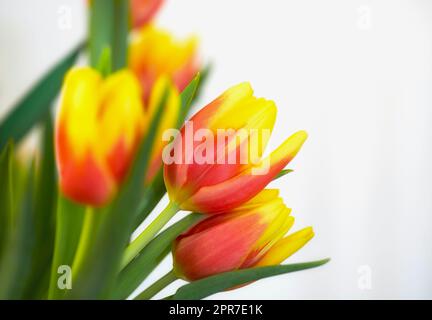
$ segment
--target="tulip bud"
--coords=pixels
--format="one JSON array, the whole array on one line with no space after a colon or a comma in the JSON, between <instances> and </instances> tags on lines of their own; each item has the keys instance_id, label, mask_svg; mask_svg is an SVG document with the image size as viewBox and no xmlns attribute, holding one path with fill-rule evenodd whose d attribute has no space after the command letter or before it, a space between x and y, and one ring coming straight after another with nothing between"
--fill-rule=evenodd
<instances>
[{"instance_id":1,"label":"tulip bud","mask_svg":"<svg viewBox=\"0 0 432 320\"><path fill-rule=\"evenodd\" d=\"M164 0L131 0L130 4L131 8L131 12L132 24L133 28L138 28L150 22L151 20L163 4Z\"/></svg>"},{"instance_id":2,"label":"tulip bud","mask_svg":"<svg viewBox=\"0 0 432 320\"><path fill-rule=\"evenodd\" d=\"M196 280L219 273L258 266L279 264L305 245L313 236L312 228L307 228L288 236L284 237L294 223L294 219L290 214L291 210L284 205L282 199L278 197L278 190L263 190L259 195L232 212L212 216L199 223L177 238L173 246L174 269L178 277L191 281Z\"/></svg>"},{"instance_id":3,"label":"tulip bud","mask_svg":"<svg viewBox=\"0 0 432 320\"><path fill-rule=\"evenodd\" d=\"M168 96L161 119L156 131L154 144L152 148L149 167L144 182L149 183L152 181L156 174L162 166L162 151L167 142L162 139L163 135L165 131L176 127L181 105L180 96L178 91L171 81L166 76L162 76L155 82L150 95L148 104L145 107L147 121L150 123L154 118L165 90L168 89Z\"/></svg>"},{"instance_id":4,"label":"tulip bud","mask_svg":"<svg viewBox=\"0 0 432 320\"><path fill-rule=\"evenodd\" d=\"M199 71L199 65L197 55L197 38L190 38L184 41L177 40L171 34L152 25L147 25L137 32L131 43L129 50L129 68L136 74L140 81L142 86L144 102L147 103L154 84L159 77L165 76L172 80L178 91L181 92Z\"/></svg>"},{"instance_id":5,"label":"tulip bud","mask_svg":"<svg viewBox=\"0 0 432 320\"><path fill-rule=\"evenodd\" d=\"M128 71L120 71L104 79L98 72L90 68L73 68L67 75L63 86L59 112L56 123L56 145L57 165L59 169L60 185L61 189L66 196L77 202L98 206L105 204L113 195L126 174L144 130L144 112L141 101L141 92L139 84L134 75Z\"/></svg>"},{"instance_id":6,"label":"tulip bud","mask_svg":"<svg viewBox=\"0 0 432 320\"><path fill-rule=\"evenodd\" d=\"M252 89L248 83L243 83L229 89L216 99L193 116L185 125L173 143L167 147L175 154L175 161L165 162L164 171L165 184L171 201L177 203L181 209L206 213L218 213L230 211L254 197L291 161L300 149L307 137L306 132L300 131L292 135L267 157L262 158L263 151L268 141L276 119L276 106L272 101L254 97ZM198 162L196 156L200 154L205 154L206 161ZM194 139L206 131L205 142ZM235 132L222 139L220 133L231 131ZM201 151L204 144L205 152Z\"/></svg>"}]
</instances>

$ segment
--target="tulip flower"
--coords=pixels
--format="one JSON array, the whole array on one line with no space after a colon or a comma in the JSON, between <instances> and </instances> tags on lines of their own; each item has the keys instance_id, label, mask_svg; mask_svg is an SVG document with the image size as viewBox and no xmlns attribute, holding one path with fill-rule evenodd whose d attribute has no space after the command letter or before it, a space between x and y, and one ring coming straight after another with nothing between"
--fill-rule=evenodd
<instances>
[{"instance_id":1,"label":"tulip flower","mask_svg":"<svg viewBox=\"0 0 432 320\"><path fill-rule=\"evenodd\" d=\"M285 236L294 223L294 219L290 214L291 210L284 205L282 200L278 196L278 190L263 190L260 194L245 204L228 213L212 216L202 221L180 236L175 241L173 247L174 271L179 278L192 281L220 273L259 266L276 265L281 263L307 243L314 235L311 227L306 228L287 236Z\"/></svg>"},{"instance_id":2,"label":"tulip flower","mask_svg":"<svg viewBox=\"0 0 432 320\"><path fill-rule=\"evenodd\" d=\"M189 122L192 127L188 132L188 125L184 126L175 140L170 146L169 152L176 154L174 162L169 163L165 162L164 171L165 183L171 202L176 204L180 209L205 213L216 213L227 212L251 199L261 191L297 154L307 137L306 131L298 131L287 139L267 157L262 158L262 154L267 143L276 119L276 106L272 101L254 97L252 87L247 83L242 83L229 89L216 99L193 116ZM203 145L202 141L189 140L204 129L217 136L221 129L243 131L244 135L228 137L227 143L210 142L212 154L206 163L197 162L195 158L200 152ZM226 155L236 160L232 162L226 161ZM236 161L240 158L247 159L246 163ZM206 138L211 138L209 133Z\"/></svg>"},{"instance_id":3,"label":"tulip flower","mask_svg":"<svg viewBox=\"0 0 432 320\"><path fill-rule=\"evenodd\" d=\"M74 68L68 72L62 90L62 96L56 124L56 150L61 189L66 196L78 202L98 206L105 204L113 195L127 172L135 151L145 129L145 122L144 111L141 100L141 92L139 83L134 75L129 71L123 70L111 75L105 79L96 71L90 68Z\"/></svg>"},{"instance_id":4,"label":"tulip flower","mask_svg":"<svg viewBox=\"0 0 432 320\"><path fill-rule=\"evenodd\" d=\"M164 0L131 0L130 4L131 8L131 14L132 24L133 28L138 28L150 22L151 20L163 4Z\"/></svg>"},{"instance_id":5,"label":"tulip flower","mask_svg":"<svg viewBox=\"0 0 432 320\"><path fill-rule=\"evenodd\" d=\"M129 50L129 68L136 74L140 81L142 86L144 103L148 101L153 86L156 80L161 76L165 76L172 80L178 91L181 92L193 78L199 70L199 65L196 52L197 42L196 38L191 38L181 41L174 38L171 34L152 25L145 25L133 38Z\"/></svg>"},{"instance_id":6,"label":"tulip flower","mask_svg":"<svg viewBox=\"0 0 432 320\"><path fill-rule=\"evenodd\" d=\"M250 200L266 187L293 158L297 154L307 137L306 131L298 131L287 139L267 157L261 158L276 119L276 106L272 101L254 97L251 86L247 83L242 83L231 88L197 113L183 127L172 143L166 146L163 151L164 169L164 179L170 201L166 207L159 215L127 248L122 263L122 267L126 266L179 210L193 211L208 214L218 214L230 212ZM222 144L218 139L212 141L211 138L221 132L233 130L244 133L224 136ZM206 158L204 162L196 161L196 154ZM205 141L195 140L195 135L200 135ZM190 123L193 127L188 131Z\"/></svg>"},{"instance_id":7,"label":"tulip flower","mask_svg":"<svg viewBox=\"0 0 432 320\"><path fill-rule=\"evenodd\" d=\"M165 130L171 129L176 127L181 105L180 96L178 90L166 76L162 76L155 82L150 95L148 104L144 106L147 120L149 123L153 120L165 89L168 89L168 96L164 112L162 115L159 125L156 131L154 144L151 151L149 167L146 174L145 181L147 184L151 182L159 170L162 166L162 151L166 144L161 138Z\"/></svg>"}]
</instances>

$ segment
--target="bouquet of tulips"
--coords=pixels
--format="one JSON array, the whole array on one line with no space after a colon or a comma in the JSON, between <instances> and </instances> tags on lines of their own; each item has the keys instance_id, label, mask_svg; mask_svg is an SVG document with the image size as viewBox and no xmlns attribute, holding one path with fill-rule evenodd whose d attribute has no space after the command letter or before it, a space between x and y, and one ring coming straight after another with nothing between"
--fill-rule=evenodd
<instances>
[{"instance_id":1,"label":"bouquet of tulips","mask_svg":"<svg viewBox=\"0 0 432 320\"><path fill-rule=\"evenodd\" d=\"M187 282L165 299L201 299L218 292L237 288L263 278L320 266L329 259L294 264L280 264L311 240L314 234L311 227L289 232L294 223L291 211L279 196L278 190L265 188L270 182L290 172L286 167L300 149L307 137L304 131L295 132L268 156L262 155L276 120L276 106L272 101L255 97L249 83L234 85L193 115L189 114L208 72L198 54L196 38L178 40L151 22L163 0L92 0L87 2L89 17L89 36L39 80L0 122L0 299L127 299L168 254L173 254L173 269L133 298L150 299L175 280L182 279ZM35 127L41 128L36 153L16 152L20 142ZM152 222L145 220L167 192L169 203ZM88 66L74 66L77 56L88 53ZM184 218L168 223L180 211L189 212Z\"/></svg>"}]
</instances>

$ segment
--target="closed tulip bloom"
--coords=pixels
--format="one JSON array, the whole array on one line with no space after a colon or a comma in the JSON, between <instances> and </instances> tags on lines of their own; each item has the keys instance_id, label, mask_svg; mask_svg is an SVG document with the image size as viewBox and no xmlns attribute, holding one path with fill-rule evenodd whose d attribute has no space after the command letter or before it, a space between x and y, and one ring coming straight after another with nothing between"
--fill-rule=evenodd
<instances>
[{"instance_id":1,"label":"closed tulip bloom","mask_svg":"<svg viewBox=\"0 0 432 320\"><path fill-rule=\"evenodd\" d=\"M159 77L164 76L168 77L172 81L179 92L181 92L199 71L199 63L197 55L197 41L194 37L183 40L175 39L169 32L159 29L152 25L146 25L136 33L132 39L129 51L129 67L138 77L142 86L144 102L147 102L154 84Z\"/></svg>"},{"instance_id":2,"label":"closed tulip bloom","mask_svg":"<svg viewBox=\"0 0 432 320\"><path fill-rule=\"evenodd\" d=\"M110 200L125 176L131 163L135 151L145 129L145 117L141 99L141 93L140 86L135 76L129 71L120 71L104 79L98 72L90 68L74 68L67 74L62 90L62 96L56 124L56 155L61 189L66 196L75 201L96 206L102 205Z\"/></svg>"},{"instance_id":3,"label":"closed tulip bloom","mask_svg":"<svg viewBox=\"0 0 432 320\"><path fill-rule=\"evenodd\" d=\"M162 5L165 0L130 0L132 25L134 28L138 28L150 22Z\"/></svg>"},{"instance_id":4,"label":"closed tulip bloom","mask_svg":"<svg viewBox=\"0 0 432 320\"><path fill-rule=\"evenodd\" d=\"M177 204L180 209L205 213L218 213L230 211L254 197L291 161L300 149L307 137L306 131L298 131L287 139L267 157L261 157L274 126L277 111L274 102L261 98L254 97L252 87L247 83L242 83L229 89L216 99L193 116L189 122L193 127L193 134L188 134L187 126L183 126L180 133L170 147L176 161L165 161L164 172L165 183L171 202ZM199 133L203 128L217 138L210 142L211 134L205 137L204 145L211 148L212 153L207 150L204 156L207 161L197 162L195 156L200 155L203 142L198 139L192 141L190 136ZM225 143L221 143L218 134L222 130L232 130L243 133L228 136ZM230 162L230 158L236 160Z\"/></svg>"},{"instance_id":5,"label":"closed tulip bloom","mask_svg":"<svg viewBox=\"0 0 432 320\"><path fill-rule=\"evenodd\" d=\"M148 102L145 106L145 111L148 127L154 118L165 90L168 90L168 96L160 122L156 130L155 138L150 157L149 167L146 174L145 181L146 183L150 183L154 178L157 173L162 166L162 153L163 149L167 143L163 141L162 137L165 130L171 129L176 127L181 105L180 96L177 89L169 78L161 75L155 83L152 89Z\"/></svg>"},{"instance_id":6,"label":"closed tulip bloom","mask_svg":"<svg viewBox=\"0 0 432 320\"><path fill-rule=\"evenodd\" d=\"M291 210L284 205L282 200L278 196L277 190L263 190L260 194L234 211L221 215L212 216L202 221L180 236L175 241L173 247L174 270L177 276L186 280L193 281L219 273L258 266L276 265L281 263L307 243L314 236L313 229L309 227L289 235L285 236L294 223L294 218L290 214Z\"/></svg>"}]
</instances>

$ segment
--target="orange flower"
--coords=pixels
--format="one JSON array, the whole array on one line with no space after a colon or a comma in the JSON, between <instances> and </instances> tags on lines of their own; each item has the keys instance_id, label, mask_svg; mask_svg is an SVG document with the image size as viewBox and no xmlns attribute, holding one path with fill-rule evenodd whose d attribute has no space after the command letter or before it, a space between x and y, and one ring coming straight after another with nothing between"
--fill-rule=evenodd
<instances>
[{"instance_id":1,"label":"orange flower","mask_svg":"<svg viewBox=\"0 0 432 320\"><path fill-rule=\"evenodd\" d=\"M144 131L145 122L144 113L141 101L141 92L139 84L134 75L128 71L120 71L105 79L96 71L90 68L73 68L67 75L63 86L61 103L56 125L56 149L61 189L66 196L78 202L97 206L102 205L109 201L127 172L135 151Z\"/></svg>"},{"instance_id":2,"label":"orange flower","mask_svg":"<svg viewBox=\"0 0 432 320\"><path fill-rule=\"evenodd\" d=\"M300 131L292 135L267 157L261 159L265 147L268 141L276 119L276 106L272 101L254 97L252 89L248 83L243 83L231 88L193 116L189 122L193 127L189 135L188 130L188 124L182 128L181 132L171 146L173 152L177 154L177 160L170 163L165 163L164 170L165 183L171 202L175 203L183 210L211 213L227 212L247 201L260 192L294 157L300 149L307 137L306 132ZM216 136L223 129L227 131L232 130L243 133L230 136L225 144L210 140L209 145L213 147L213 154L206 154L210 161L202 162L195 161L195 156L201 152L202 141L190 141L190 136L194 136L204 129L210 132L203 143L207 145L211 135ZM227 158L236 160L231 162Z\"/></svg>"},{"instance_id":3,"label":"orange flower","mask_svg":"<svg viewBox=\"0 0 432 320\"><path fill-rule=\"evenodd\" d=\"M314 235L311 227L306 228L285 237L285 235L293 225L294 219L290 214L291 210L284 205L282 199L278 197L278 190L263 190L260 194L242 206L226 214L213 216L199 223L177 238L173 246L174 269L177 275L183 279L192 281L224 272L259 266L278 265L306 244Z\"/></svg>"}]
</instances>

